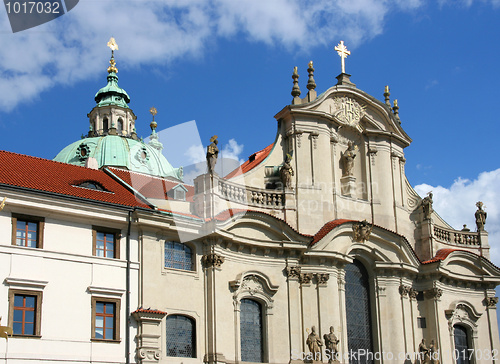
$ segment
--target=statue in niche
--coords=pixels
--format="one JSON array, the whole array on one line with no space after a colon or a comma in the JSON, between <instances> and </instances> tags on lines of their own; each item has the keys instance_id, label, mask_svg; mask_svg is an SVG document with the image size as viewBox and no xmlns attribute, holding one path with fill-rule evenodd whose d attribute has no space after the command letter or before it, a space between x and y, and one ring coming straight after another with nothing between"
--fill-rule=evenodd
<instances>
[{"instance_id":1,"label":"statue in niche","mask_svg":"<svg viewBox=\"0 0 500 364\"><path fill-rule=\"evenodd\" d=\"M323 335L325 343L327 357L329 358L328 362L331 364L335 361L338 361L338 348L337 344L339 343L339 340L334 333L334 328L332 325L330 328L330 333Z\"/></svg>"},{"instance_id":2,"label":"statue in niche","mask_svg":"<svg viewBox=\"0 0 500 364\"><path fill-rule=\"evenodd\" d=\"M433 201L432 199L433 195L430 191L426 197L422 199L422 203L421 201L424 216L424 220L428 220L431 218L431 214L433 211L433 206L432 208Z\"/></svg>"},{"instance_id":3,"label":"statue in niche","mask_svg":"<svg viewBox=\"0 0 500 364\"><path fill-rule=\"evenodd\" d=\"M429 363L429 348L427 348L426 343L424 337L419 345L418 352L419 350L419 359L420 363L425 364Z\"/></svg>"},{"instance_id":4,"label":"statue in niche","mask_svg":"<svg viewBox=\"0 0 500 364\"><path fill-rule=\"evenodd\" d=\"M306 343L309 349L309 350L313 356L313 360L318 361L322 360L321 359L321 352L322 342L319 336L317 335L315 326L312 326L311 331L311 332L308 336Z\"/></svg>"},{"instance_id":5,"label":"statue in niche","mask_svg":"<svg viewBox=\"0 0 500 364\"><path fill-rule=\"evenodd\" d=\"M292 176L294 175L294 171L290 163L292 158L290 154L287 154L284 163L281 168L280 171L280 175L284 188L288 188L287 189L291 188Z\"/></svg>"},{"instance_id":6,"label":"statue in niche","mask_svg":"<svg viewBox=\"0 0 500 364\"><path fill-rule=\"evenodd\" d=\"M344 168L343 175L346 176L353 176L354 160L356 156L354 142L350 141L348 143L348 147L346 151L342 153L342 159Z\"/></svg>"},{"instance_id":7,"label":"statue in niche","mask_svg":"<svg viewBox=\"0 0 500 364\"><path fill-rule=\"evenodd\" d=\"M484 204L480 201L475 204L478 208L478 209L475 213L475 217L476 221L477 231L484 231L484 226L486 221L487 213L482 209L483 205Z\"/></svg>"},{"instance_id":8,"label":"statue in niche","mask_svg":"<svg viewBox=\"0 0 500 364\"><path fill-rule=\"evenodd\" d=\"M217 146L218 142L218 136L216 135L212 136L210 140L211 144L207 147L207 152L206 156L208 169L210 175L213 176L215 165L217 161L219 150Z\"/></svg>"}]
</instances>

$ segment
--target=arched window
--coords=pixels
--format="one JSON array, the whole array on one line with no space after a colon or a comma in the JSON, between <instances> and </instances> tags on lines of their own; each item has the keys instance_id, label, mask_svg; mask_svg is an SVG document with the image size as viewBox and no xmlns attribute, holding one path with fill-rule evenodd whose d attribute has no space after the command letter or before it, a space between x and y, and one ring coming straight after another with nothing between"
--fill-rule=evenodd
<instances>
[{"instance_id":1,"label":"arched window","mask_svg":"<svg viewBox=\"0 0 500 364\"><path fill-rule=\"evenodd\" d=\"M188 317L180 315L169 315L166 319L166 332L167 356L176 357L185 357L196 358L196 340L195 321Z\"/></svg>"},{"instance_id":2,"label":"arched window","mask_svg":"<svg viewBox=\"0 0 500 364\"><path fill-rule=\"evenodd\" d=\"M345 265L345 298L347 325L348 347L349 352L357 352L361 349L367 352L373 353L372 333L372 325L370 309L370 295L368 274L364 266L359 261L355 260L352 264ZM361 356L351 356L349 360L350 364L367 363L372 363L374 359Z\"/></svg>"},{"instance_id":3,"label":"arched window","mask_svg":"<svg viewBox=\"0 0 500 364\"><path fill-rule=\"evenodd\" d=\"M122 135L123 127L123 122L122 118L119 118L118 121L117 129L117 133L118 135Z\"/></svg>"},{"instance_id":4,"label":"arched window","mask_svg":"<svg viewBox=\"0 0 500 364\"><path fill-rule=\"evenodd\" d=\"M456 364L469 364L470 362L469 357L470 353L469 340L468 334L466 328L460 325L454 325L454 337L455 349L454 356L456 360Z\"/></svg>"},{"instance_id":5,"label":"arched window","mask_svg":"<svg viewBox=\"0 0 500 364\"><path fill-rule=\"evenodd\" d=\"M262 308L261 304L255 300L247 299L242 299L240 305L240 330L241 352L241 361L248 362L263 362L263 331Z\"/></svg>"},{"instance_id":6,"label":"arched window","mask_svg":"<svg viewBox=\"0 0 500 364\"><path fill-rule=\"evenodd\" d=\"M103 120L103 133L107 133L108 131L109 126L108 123L108 119L106 116Z\"/></svg>"},{"instance_id":7,"label":"arched window","mask_svg":"<svg viewBox=\"0 0 500 364\"><path fill-rule=\"evenodd\" d=\"M191 249L186 245L178 242L166 241L165 244L165 268L172 268L184 270L193 270L192 253Z\"/></svg>"}]
</instances>

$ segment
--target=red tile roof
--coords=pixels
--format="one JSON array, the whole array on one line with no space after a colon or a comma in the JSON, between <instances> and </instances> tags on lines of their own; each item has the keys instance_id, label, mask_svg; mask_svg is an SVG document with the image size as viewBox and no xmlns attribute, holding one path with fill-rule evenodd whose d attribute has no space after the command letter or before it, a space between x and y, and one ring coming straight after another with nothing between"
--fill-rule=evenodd
<instances>
[{"instance_id":1,"label":"red tile roof","mask_svg":"<svg viewBox=\"0 0 500 364\"><path fill-rule=\"evenodd\" d=\"M328 222L315 234L311 243L311 246L315 244L319 241L325 236L332 230L338 226L345 223L350 222L355 220L341 219L337 219L332 221Z\"/></svg>"},{"instance_id":2,"label":"red tile roof","mask_svg":"<svg viewBox=\"0 0 500 364\"><path fill-rule=\"evenodd\" d=\"M435 256L429 260L422 262L422 264L427 264L445 260L448 256L450 254L455 251L465 251L460 249L446 248L444 248L437 251Z\"/></svg>"},{"instance_id":3,"label":"red tile roof","mask_svg":"<svg viewBox=\"0 0 500 364\"><path fill-rule=\"evenodd\" d=\"M167 315L167 312L162 311L154 309L149 308L147 309L140 307L142 308L139 308L133 312L132 313L132 314L139 313L145 313L163 315Z\"/></svg>"},{"instance_id":4,"label":"red tile roof","mask_svg":"<svg viewBox=\"0 0 500 364\"><path fill-rule=\"evenodd\" d=\"M0 150L0 184L24 188L97 201L121 205L147 208L149 207L140 201L122 185L109 176L103 170L96 170L83 167L25 155ZM103 191L75 186L86 181L95 182L103 187L107 191Z\"/></svg>"},{"instance_id":5,"label":"red tile roof","mask_svg":"<svg viewBox=\"0 0 500 364\"><path fill-rule=\"evenodd\" d=\"M170 199L167 195L168 191L180 184L187 189L186 196L186 201L193 202L194 190L194 186L189 185L181 182L139 173L112 167L107 167L111 172L116 175L126 183L147 198L162 199Z\"/></svg>"},{"instance_id":6,"label":"red tile roof","mask_svg":"<svg viewBox=\"0 0 500 364\"><path fill-rule=\"evenodd\" d=\"M268 146L262 150L255 153L250 156L248 160L241 165L241 166L234 170L224 178L229 179L242 174L246 173L254 168L260 164L270 153L274 145L274 143Z\"/></svg>"}]
</instances>

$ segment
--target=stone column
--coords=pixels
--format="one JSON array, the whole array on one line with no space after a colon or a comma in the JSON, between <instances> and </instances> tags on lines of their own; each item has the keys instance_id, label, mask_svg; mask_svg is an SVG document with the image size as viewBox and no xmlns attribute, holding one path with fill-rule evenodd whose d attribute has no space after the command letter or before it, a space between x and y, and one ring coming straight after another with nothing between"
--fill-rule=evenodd
<instances>
[{"instance_id":1,"label":"stone column","mask_svg":"<svg viewBox=\"0 0 500 364\"><path fill-rule=\"evenodd\" d=\"M299 358L304 351L303 330L301 308L301 302L299 282L301 271L301 267L297 265L286 267L285 271L287 276L288 302L289 339L290 347L289 349L290 353L290 363L303 363Z\"/></svg>"},{"instance_id":2,"label":"stone column","mask_svg":"<svg viewBox=\"0 0 500 364\"><path fill-rule=\"evenodd\" d=\"M203 255L202 260L205 278L206 309L206 331L207 335L206 342L206 352L203 361L209 364L226 363L227 361L222 354L217 352L217 313L216 290L216 273L220 270L225 258L220 255L213 252Z\"/></svg>"},{"instance_id":3,"label":"stone column","mask_svg":"<svg viewBox=\"0 0 500 364\"><path fill-rule=\"evenodd\" d=\"M428 299L427 307L428 309L429 323L428 333L429 337L427 341L429 346L431 340L435 340L435 344L442 355L442 347L439 314L441 312L439 302L443 292L442 289L435 287L431 288L431 289L424 291L424 296L427 301Z\"/></svg>"}]
</instances>

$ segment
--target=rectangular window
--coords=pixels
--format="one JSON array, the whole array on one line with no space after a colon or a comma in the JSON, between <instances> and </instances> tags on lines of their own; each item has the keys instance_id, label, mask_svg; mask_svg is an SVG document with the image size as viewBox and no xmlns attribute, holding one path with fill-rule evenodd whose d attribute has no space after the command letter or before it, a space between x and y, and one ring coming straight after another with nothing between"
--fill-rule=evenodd
<instances>
[{"instance_id":1,"label":"rectangular window","mask_svg":"<svg viewBox=\"0 0 500 364\"><path fill-rule=\"evenodd\" d=\"M100 298L92 297L92 339L96 340L111 341L119 341L119 323L120 301L112 299Z\"/></svg>"},{"instance_id":2,"label":"rectangular window","mask_svg":"<svg viewBox=\"0 0 500 364\"><path fill-rule=\"evenodd\" d=\"M20 336L31 336L38 337L40 336L41 310L42 292L32 291L10 290L9 293L9 326L13 328L13 334Z\"/></svg>"},{"instance_id":3,"label":"rectangular window","mask_svg":"<svg viewBox=\"0 0 500 364\"><path fill-rule=\"evenodd\" d=\"M119 259L119 248L120 230L113 230L97 227L93 227L93 255L98 257L113 258Z\"/></svg>"},{"instance_id":4,"label":"rectangular window","mask_svg":"<svg viewBox=\"0 0 500 364\"><path fill-rule=\"evenodd\" d=\"M32 248L43 248L43 232L44 222L43 218L24 215L12 214L12 245L27 247Z\"/></svg>"},{"instance_id":5,"label":"rectangular window","mask_svg":"<svg viewBox=\"0 0 500 364\"><path fill-rule=\"evenodd\" d=\"M424 317L418 317L417 320L418 328L420 328L425 329L426 327L426 318Z\"/></svg>"}]
</instances>

